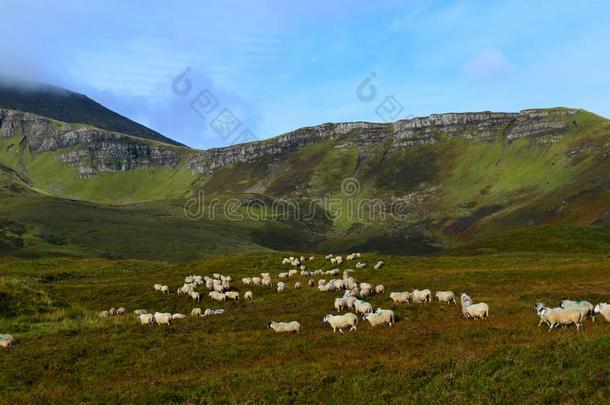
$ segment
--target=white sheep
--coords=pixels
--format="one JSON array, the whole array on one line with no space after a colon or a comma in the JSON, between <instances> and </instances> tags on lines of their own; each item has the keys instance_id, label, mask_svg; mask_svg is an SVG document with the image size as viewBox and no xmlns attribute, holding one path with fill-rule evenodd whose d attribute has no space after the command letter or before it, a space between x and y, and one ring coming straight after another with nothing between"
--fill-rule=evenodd
<instances>
[{"instance_id":1,"label":"white sheep","mask_svg":"<svg viewBox=\"0 0 610 405\"><path fill-rule=\"evenodd\" d=\"M163 313L155 312L154 315L154 319L157 324L162 325L160 324L165 324L170 325L172 318L172 314L170 313Z\"/></svg>"},{"instance_id":2,"label":"white sheep","mask_svg":"<svg viewBox=\"0 0 610 405\"><path fill-rule=\"evenodd\" d=\"M139 320L142 325L152 325L154 320L153 314L149 314L147 313L145 314L139 314L138 317Z\"/></svg>"},{"instance_id":3,"label":"white sheep","mask_svg":"<svg viewBox=\"0 0 610 405\"><path fill-rule=\"evenodd\" d=\"M109 315L109 311L105 310L99 313L99 317L103 318L107 318Z\"/></svg>"},{"instance_id":4,"label":"white sheep","mask_svg":"<svg viewBox=\"0 0 610 405\"><path fill-rule=\"evenodd\" d=\"M355 268L359 270L360 269L362 269L366 267L366 263L360 262L358 262L355 266Z\"/></svg>"},{"instance_id":5,"label":"white sheep","mask_svg":"<svg viewBox=\"0 0 610 405\"><path fill-rule=\"evenodd\" d=\"M311 287L313 287L315 284L315 280L313 279L309 279L308 281L308 285Z\"/></svg>"},{"instance_id":6,"label":"white sheep","mask_svg":"<svg viewBox=\"0 0 610 405\"><path fill-rule=\"evenodd\" d=\"M234 301L238 301L240 299L240 295L239 292L235 291L229 291L225 293L226 298L227 298Z\"/></svg>"},{"instance_id":7,"label":"white sheep","mask_svg":"<svg viewBox=\"0 0 610 405\"><path fill-rule=\"evenodd\" d=\"M351 296L345 297L344 296L345 306L346 308L350 310L353 310L355 305L356 297L349 295Z\"/></svg>"},{"instance_id":8,"label":"white sheep","mask_svg":"<svg viewBox=\"0 0 610 405\"><path fill-rule=\"evenodd\" d=\"M594 311L594 306L590 302L579 300L573 301L575 300L562 300L560 306L565 309L577 310L577 311L581 312L583 316L583 321L589 315L594 323L595 320Z\"/></svg>"},{"instance_id":9,"label":"white sheep","mask_svg":"<svg viewBox=\"0 0 610 405\"><path fill-rule=\"evenodd\" d=\"M344 298L336 298L335 297L334 306L337 312L339 312L344 309L346 303Z\"/></svg>"},{"instance_id":10,"label":"white sheep","mask_svg":"<svg viewBox=\"0 0 610 405\"><path fill-rule=\"evenodd\" d=\"M251 300L253 299L253 295L252 291L246 291L244 294L244 299L247 300Z\"/></svg>"},{"instance_id":11,"label":"white sheep","mask_svg":"<svg viewBox=\"0 0 610 405\"><path fill-rule=\"evenodd\" d=\"M202 316L202 309L200 308L193 308L191 312L191 316Z\"/></svg>"},{"instance_id":12,"label":"white sheep","mask_svg":"<svg viewBox=\"0 0 610 405\"><path fill-rule=\"evenodd\" d=\"M208 308L206 308L206 310L204 312L204 316L209 316L214 314L214 311L212 309Z\"/></svg>"},{"instance_id":13,"label":"white sheep","mask_svg":"<svg viewBox=\"0 0 610 405\"><path fill-rule=\"evenodd\" d=\"M436 291L435 295L439 302L444 303L453 303L457 305L457 303L455 299L455 295L453 291Z\"/></svg>"},{"instance_id":14,"label":"white sheep","mask_svg":"<svg viewBox=\"0 0 610 405\"><path fill-rule=\"evenodd\" d=\"M383 284L378 284L380 285L375 286L375 293L378 294L383 294L385 292L385 288Z\"/></svg>"},{"instance_id":15,"label":"white sheep","mask_svg":"<svg viewBox=\"0 0 610 405\"><path fill-rule=\"evenodd\" d=\"M164 294L168 294L170 293L169 288L167 285L162 285L160 291Z\"/></svg>"},{"instance_id":16,"label":"white sheep","mask_svg":"<svg viewBox=\"0 0 610 405\"><path fill-rule=\"evenodd\" d=\"M420 303L431 302L432 300L431 295L432 297L431 292L429 289L419 290L415 289L411 294L412 301L415 303Z\"/></svg>"},{"instance_id":17,"label":"white sheep","mask_svg":"<svg viewBox=\"0 0 610 405\"><path fill-rule=\"evenodd\" d=\"M280 322L270 321L267 325L267 327L273 329L277 333L301 333L301 325L298 321L284 322Z\"/></svg>"},{"instance_id":18,"label":"white sheep","mask_svg":"<svg viewBox=\"0 0 610 405\"><path fill-rule=\"evenodd\" d=\"M379 270L384 266L384 262L385 261L381 260L377 262L374 267L375 270Z\"/></svg>"},{"instance_id":19,"label":"white sheep","mask_svg":"<svg viewBox=\"0 0 610 405\"><path fill-rule=\"evenodd\" d=\"M261 281L262 286L269 287L273 286L272 285L272 281L271 278L267 277L263 277Z\"/></svg>"},{"instance_id":20,"label":"white sheep","mask_svg":"<svg viewBox=\"0 0 610 405\"><path fill-rule=\"evenodd\" d=\"M147 314L148 312L147 310L143 309L137 309L132 312L137 316L141 315L142 314Z\"/></svg>"},{"instance_id":21,"label":"white sheep","mask_svg":"<svg viewBox=\"0 0 610 405\"><path fill-rule=\"evenodd\" d=\"M356 315L352 313L345 313L347 314L337 315L328 314L323 318L323 322L328 323L333 329L334 334L338 328L341 334L343 332L343 328L350 327L350 332L356 330L358 323L358 319Z\"/></svg>"},{"instance_id":22,"label":"white sheep","mask_svg":"<svg viewBox=\"0 0 610 405\"><path fill-rule=\"evenodd\" d=\"M301 282L297 282L294 284L294 288L297 289L301 289L302 287L302 286Z\"/></svg>"},{"instance_id":23,"label":"white sheep","mask_svg":"<svg viewBox=\"0 0 610 405\"><path fill-rule=\"evenodd\" d=\"M412 297L410 292L394 292L390 293L389 298L393 300L394 304L394 305L400 303L409 303Z\"/></svg>"},{"instance_id":24,"label":"white sheep","mask_svg":"<svg viewBox=\"0 0 610 405\"><path fill-rule=\"evenodd\" d=\"M183 314L177 313L176 314L172 314L172 320L175 320L184 319L187 317Z\"/></svg>"},{"instance_id":25,"label":"white sheep","mask_svg":"<svg viewBox=\"0 0 610 405\"><path fill-rule=\"evenodd\" d=\"M226 296L224 293L220 293L215 291L213 291L208 294L211 299L221 302L223 302L226 300Z\"/></svg>"},{"instance_id":26,"label":"white sheep","mask_svg":"<svg viewBox=\"0 0 610 405\"><path fill-rule=\"evenodd\" d=\"M10 347L14 345L16 341L15 339L12 335L8 334L0 334L0 346L6 348Z\"/></svg>"},{"instance_id":27,"label":"white sheep","mask_svg":"<svg viewBox=\"0 0 610 405\"><path fill-rule=\"evenodd\" d=\"M605 303L600 303L595 306L594 309L594 313L597 313L602 315L604 319L608 322L610 322L610 305L604 302Z\"/></svg>"},{"instance_id":28,"label":"white sheep","mask_svg":"<svg viewBox=\"0 0 610 405\"><path fill-rule=\"evenodd\" d=\"M364 315L364 314L373 312L372 306L370 303L357 299L354 302L354 308L355 312Z\"/></svg>"},{"instance_id":29,"label":"white sheep","mask_svg":"<svg viewBox=\"0 0 610 405\"><path fill-rule=\"evenodd\" d=\"M390 310L384 310L379 308L373 313L368 313L363 316L363 319L368 320L372 327L386 323L391 327L395 321L395 316L394 311Z\"/></svg>"},{"instance_id":30,"label":"white sheep","mask_svg":"<svg viewBox=\"0 0 610 405\"><path fill-rule=\"evenodd\" d=\"M199 302L200 300L200 294L198 292L194 292L194 291L190 293L190 297L191 297L193 301L195 301Z\"/></svg>"},{"instance_id":31,"label":"white sheep","mask_svg":"<svg viewBox=\"0 0 610 405\"><path fill-rule=\"evenodd\" d=\"M261 284L261 278L259 277L252 277L252 284L256 286L260 286Z\"/></svg>"},{"instance_id":32,"label":"white sheep","mask_svg":"<svg viewBox=\"0 0 610 405\"><path fill-rule=\"evenodd\" d=\"M242 278L242 283L245 285L251 285L252 283L252 278L248 277L244 278Z\"/></svg>"},{"instance_id":33,"label":"white sheep","mask_svg":"<svg viewBox=\"0 0 610 405\"><path fill-rule=\"evenodd\" d=\"M160 284L154 284L153 286L154 290L158 291L162 291L161 290L162 285Z\"/></svg>"},{"instance_id":34,"label":"white sheep","mask_svg":"<svg viewBox=\"0 0 610 405\"><path fill-rule=\"evenodd\" d=\"M462 312L465 318L479 319L483 319L488 318L489 314L489 308L486 303L482 303L474 304L471 298L467 294L461 293Z\"/></svg>"},{"instance_id":35,"label":"white sheep","mask_svg":"<svg viewBox=\"0 0 610 405\"><path fill-rule=\"evenodd\" d=\"M280 293L284 291L285 289L285 283L283 282L278 282L277 285L277 292Z\"/></svg>"},{"instance_id":36,"label":"white sheep","mask_svg":"<svg viewBox=\"0 0 610 405\"><path fill-rule=\"evenodd\" d=\"M584 320L584 316L580 311L571 309L559 308L549 308L544 306L544 304L539 304L537 307L537 311L540 318L539 326L543 321L549 325L549 333L554 328L561 326L576 325L578 332Z\"/></svg>"}]
</instances>

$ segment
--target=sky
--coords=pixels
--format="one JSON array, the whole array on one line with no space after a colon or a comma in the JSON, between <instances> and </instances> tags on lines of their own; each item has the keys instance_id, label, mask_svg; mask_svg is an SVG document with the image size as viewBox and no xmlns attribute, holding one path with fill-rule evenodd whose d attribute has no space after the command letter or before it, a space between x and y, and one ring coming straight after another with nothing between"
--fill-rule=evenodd
<instances>
[{"instance_id":1,"label":"sky","mask_svg":"<svg viewBox=\"0 0 610 405\"><path fill-rule=\"evenodd\" d=\"M194 148L220 147L255 139L264 139L302 127L328 122L361 121L381 122L435 113L474 111L517 111L528 108L566 106L583 108L610 118L610 1L523 1L341 0L277 1L218 0L169 2L158 0L53 1L2 0L3 22L0 26L0 76L55 85L87 95L105 106Z\"/></svg>"}]
</instances>

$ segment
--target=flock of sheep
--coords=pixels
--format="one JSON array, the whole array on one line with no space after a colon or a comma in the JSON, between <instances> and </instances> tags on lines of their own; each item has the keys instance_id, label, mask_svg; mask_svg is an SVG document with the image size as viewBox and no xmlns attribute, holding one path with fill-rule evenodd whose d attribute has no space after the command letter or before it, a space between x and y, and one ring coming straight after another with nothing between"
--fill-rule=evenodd
<instances>
[{"instance_id":1,"label":"flock of sheep","mask_svg":"<svg viewBox=\"0 0 610 405\"><path fill-rule=\"evenodd\" d=\"M396 321L396 315L392 309L373 308L365 299L373 294L385 294L384 284L373 285L366 282L359 282L351 275L355 270L347 269L342 272L338 267L325 271L321 269L313 271L307 270L306 261L313 261L315 257L290 257L282 258L281 264L294 267L277 275L280 280L275 285L276 292L283 293L287 288L288 280L295 276L309 277L307 285L322 292L343 293L334 299L334 307L338 314L326 314L322 321L330 326L334 332L355 331L358 326L359 316L373 327L386 324L391 327ZM549 308L540 303L535 304L535 310L540 319L539 326L546 322L550 329L575 325L579 331L585 319L589 315L594 321L594 314L599 313L610 323L610 305L603 303L594 306L586 301L575 301L563 300L559 308ZM208 296L215 301L240 300L240 292L235 290L231 276L216 273L211 276L187 275L183 285L176 290L176 294L185 296L196 302L200 301L202 292L197 289L204 288L208 290ZM395 291L388 294L394 305L414 303L419 304L432 302L434 294L428 289L409 291ZM467 293L461 293L460 300L462 315L467 319L487 319L489 315L489 305L483 302L475 303ZM169 325L172 321L185 318L184 314L159 312L149 313L143 309L133 311L142 325L162 324ZM267 327L279 333L301 333L302 325L297 321L281 322L269 321ZM244 286L260 286L272 288L274 284L270 273L266 272L256 276L242 278L240 283ZM338 266L346 262L362 258L361 253L351 253L345 257L329 254L325 258L331 265ZM439 303L458 304L455 293L448 290L435 292L434 296ZM224 309L198 308L193 308L190 315L195 317L224 314ZM122 307L99 313L101 317L125 315L126 310ZM168 285L154 284L153 289L163 294L171 294ZM244 300L252 300L254 296L252 290L243 293ZM353 266L358 270L366 268L366 263L359 261ZM372 267L379 271L384 265L384 261L379 261ZM299 280L292 285L297 290L304 288ZM337 277L341 274L342 278L333 278L326 280L323 276ZM312 277L319 277L317 281Z\"/></svg>"}]
</instances>

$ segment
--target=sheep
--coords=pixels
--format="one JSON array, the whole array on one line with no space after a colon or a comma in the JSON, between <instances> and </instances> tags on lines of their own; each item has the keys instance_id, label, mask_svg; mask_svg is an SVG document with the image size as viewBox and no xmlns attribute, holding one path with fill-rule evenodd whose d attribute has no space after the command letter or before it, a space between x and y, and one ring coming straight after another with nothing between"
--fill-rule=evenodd
<instances>
[{"instance_id":1,"label":"sheep","mask_svg":"<svg viewBox=\"0 0 610 405\"><path fill-rule=\"evenodd\" d=\"M10 347L14 345L16 341L15 339L12 335L8 334L0 334L0 346L6 348Z\"/></svg>"},{"instance_id":2,"label":"sheep","mask_svg":"<svg viewBox=\"0 0 610 405\"><path fill-rule=\"evenodd\" d=\"M378 284L380 285L376 285L374 290L376 294L383 294L385 292L385 288L383 284Z\"/></svg>"},{"instance_id":3,"label":"sheep","mask_svg":"<svg viewBox=\"0 0 610 405\"><path fill-rule=\"evenodd\" d=\"M483 319L488 318L489 314L489 308L486 303L482 303L474 304L471 298L467 294L463 293L461 294L462 312L464 317L468 319L470 318L475 319Z\"/></svg>"},{"instance_id":4,"label":"sheep","mask_svg":"<svg viewBox=\"0 0 610 405\"><path fill-rule=\"evenodd\" d=\"M142 314L146 314L148 313L147 310L143 309L137 309L132 312L137 316L138 316Z\"/></svg>"},{"instance_id":5,"label":"sheep","mask_svg":"<svg viewBox=\"0 0 610 405\"><path fill-rule=\"evenodd\" d=\"M219 315L224 314L224 309L217 309L215 310L214 310L213 314L215 315Z\"/></svg>"},{"instance_id":6,"label":"sheep","mask_svg":"<svg viewBox=\"0 0 610 405\"><path fill-rule=\"evenodd\" d=\"M162 285L160 284L154 284L153 286L154 290L158 291L162 291L161 290Z\"/></svg>"},{"instance_id":7,"label":"sheep","mask_svg":"<svg viewBox=\"0 0 610 405\"><path fill-rule=\"evenodd\" d=\"M292 277L298 274L298 271L296 270L290 270L288 273L288 277Z\"/></svg>"},{"instance_id":8,"label":"sheep","mask_svg":"<svg viewBox=\"0 0 610 405\"><path fill-rule=\"evenodd\" d=\"M356 297L352 296L347 296L349 297L344 297L345 305L346 308L350 310L353 310L355 305Z\"/></svg>"},{"instance_id":9,"label":"sheep","mask_svg":"<svg viewBox=\"0 0 610 405\"><path fill-rule=\"evenodd\" d=\"M594 309L594 313L598 313L602 315L604 319L608 322L610 322L610 305L604 302L605 303L600 303L595 306Z\"/></svg>"},{"instance_id":10,"label":"sheep","mask_svg":"<svg viewBox=\"0 0 610 405\"><path fill-rule=\"evenodd\" d=\"M193 308L190 315L193 317L196 316L202 316L202 309L200 308Z\"/></svg>"},{"instance_id":11,"label":"sheep","mask_svg":"<svg viewBox=\"0 0 610 405\"><path fill-rule=\"evenodd\" d=\"M297 333L297 334L301 332L301 325L298 321L284 322L279 322L271 321L267 324L267 328L273 329L277 333Z\"/></svg>"},{"instance_id":12,"label":"sheep","mask_svg":"<svg viewBox=\"0 0 610 405\"><path fill-rule=\"evenodd\" d=\"M278 274L278 277L284 279L289 277L288 272L283 272Z\"/></svg>"},{"instance_id":13,"label":"sheep","mask_svg":"<svg viewBox=\"0 0 610 405\"><path fill-rule=\"evenodd\" d=\"M261 278L259 277L252 277L252 284L256 286L260 286L261 284Z\"/></svg>"},{"instance_id":14,"label":"sheep","mask_svg":"<svg viewBox=\"0 0 610 405\"><path fill-rule=\"evenodd\" d=\"M261 282L262 286L269 287L273 286L272 285L272 283L271 278L267 277L266 277L261 280Z\"/></svg>"},{"instance_id":15,"label":"sheep","mask_svg":"<svg viewBox=\"0 0 610 405\"><path fill-rule=\"evenodd\" d=\"M355 268L359 270L360 269L362 269L366 267L366 263L360 262L358 262L355 266Z\"/></svg>"},{"instance_id":16,"label":"sheep","mask_svg":"<svg viewBox=\"0 0 610 405\"><path fill-rule=\"evenodd\" d=\"M354 309L356 313L364 314L368 313L373 312L371 304L367 302L357 299L354 302Z\"/></svg>"},{"instance_id":17,"label":"sheep","mask_svg":"<svg viewBox=\"0 0 610 405\"><path fill-rule=\"evenodd\" d=\"M160 291L164 294L168 294L170 293L169 288L167 285L162 285Z\"/></svg>"},{"instance_id":18,"label":"sheep","mask_svg":"<svg viewBox=\"0 0 610 405\"><path fill-rule=\"evenodd\" d=\"M325 260L329 260L335 256L333 254L329 254L325 256Z\"/></svg>"},{"instance_id":19,"label":"sheep","mask_svg":"<svg viewBox=\"0 0 610 405\"><path fill-rule=\"evenodd\" d=\"M277 287L277 292L280 293L284 291L285 289L285 283L283 282L278 282Z\"/></svg>"},{"instance_id":20,"label":"sheep","mask_svg":"<svg viewBox=\"0 0 610 405\"><path fill-rule=\"evenodd\" d=\"M163 313L155 312L154 315L154 319L157 324L162 325L160 324L165 324L170 325L172 318L172 314L170 313Z\"/></svg>"},{"instance_id":21,"label":"sheep","mask_svg":"<svg viewBox=\"0 0 610 405\"><path fill-rule=\"evenodd\" d=\"M549 332L558 326L565 326L573 324L577 326L577 331L579 331L585 317L582 312L575 309L556 308L552 309L544 306L545 305L541 303L536 306L540 321L539 326L543 321L549 325Z\"/></svg>"},{"instance_id":22,"label":"sheep","mask_svg":"<svg viewBox=\"0 0 610 405\"><path fill-rule=\"evenodd\" d=\"M395 316L394 311L390 310L383 310L379 308L373 313L368 313L363 315L363 320L368 320L372 327L386 323L391 327L395 321Z\"/></svg>"},{"instance_id":23,"label":"sheep","mask_svg":"<svg viewBox=\"0 0 610 405\"><path fill-rule=\"evenodd\" d=\"M227 298L231 300L236 301L240 300L240 296L239 292L235 291L229 291L225 293L226 298Z\"/></svg>"},{"instance_id":24,"label":"sheep","mask_svg":"<svg viewBox=\"0 0 610 405\"><path fill-rule=\"evenodd\" d=\"M208 308L204 311L204 315L202 316L209 316L214 314L214 311L212 309Z\"/></svg>"},{"instance_id":25,"label":"sheep","mask_svg":"<svg viewBox=\"0 0 610 405\"><path fill-rule=\"evenodd\" d=\"M346 303L344 298L336 298L335 297L334 306L337 312L339 312L344 309Z\"/></svg>"},{"instance_id":26,"label":"sheep","mask_svg":"<svg viewBox=\"0 0 610 405\"><path fill-rule=\"evenodd\" d=\"M308 281L308 285L311 287L313 287L315 284L315 280L313 279L309 279Z\"/></svg>"},{"instance_id":27,"label":"sheep","mask_svg":"<svg viewBox=\"0 0 610 405\"><path fill-rule=\"evenodd\" d=\"M210 298L220 302L224 302L226 299L226 295L223 293L219 293L215 291L213 291L208 294Z\"/></svg>"},{"instance_id":28,"label":"sheep","mask_svg":"<svg viewBox=\"0 0 610 405\"><path fill-rule=\"evenodd\" d=\"M110 316L115 316L116 314L116 310L113 306L108 312Z\"/></svg>"},{"instance_id":29,"label":"sheep","mask_svg":"<svg viewBox=\"0 0 610 405\"><path fill-rule=\"evenodd\" d=\"M248 277L246 278L242 278L242 283L245 285L251 285L252 283L252 278Z\"/></svg>"},{"instance_id":30,"label":"sheep","mask_svg":"<svg viewBox=\"0 0 610 405\"><path fill-rule=\"evenodd\" d=\"M139 314L138 316L138 320L139 320L141 325L152 325L154 321L154 317L153 314L149 314L147 313L145 314Z\"/></svg>"},{"instance_id":31,"label":"sheep","mask_svg":"<svg viewBox=\"0 0 610 405\"><path fill-rule=\"evenodd\" d=\"M358 318L355 314L351 313L346 313L342 315L336 315L328 314L323 318L323 322L329 324L333 329L334 334L338 328L341 334L343 332L343 328L350 327L350 332L357 330Z\"/></svg>"},{"instance_id":32,"label":"sheep","mask_svg":"<svg viewBox=\"0 0 610 405\"><path fill-rule=\"evenodd\" d=\"M199 302L200 300L200 294L197 292L192 292L191 291L190 296L194 302L195 301Z\"/></svg>"},{"instance_id":33,"label":"sheep","mask_svg":"<svg viewBox=\"0 0 610 405\"><path fill-rule=\"evenodd\" d=\"M326 280L325 279L321 279L319 280L318 281L318 286L324 286L326 284Z\"/></svg>"},{"instance_id":34,"label":"sheep","mask_svg":"<svg viewBox=\"0 0 610 405\"><path fill-rule=\"evenodd\" d=\"M401 303L409 303L412 297L410 292L393 292L389 294L389 298L393 300L394 304L395 305Z\"/></svg>"},{"instance_id":35,"label":"sheep","mask_svg":"<svg viewBox=\"0 0 610 405\"><path fill-rule=\"evenodd\" d=\"M435 295L439 302L444 303L453 303L457 305L457 303L455 299L455 294L451 291L436 291Z\"/></svg>"},{"instance_id":36,"label":"sheep","mask_svg":"<svg viewBox=\"0 0 610 405\"><path fill-rule=\"evenodd\" d=\"M125 314L126 313L126 309L123 307L119 307L116 312L116 315L120 316Z\"/></svg>"},{"instance_id":37,"label":"sheep","mask_svg":"<svg viewBox=\"0 0 610 405\"><path fill-rule=\"evenodd\" d=\"M311 261L315 260L315 257L314 256L310 256L309 259L309 261Z\"/></svg>"},{"instance_id":38,"label":"sheep","mask_svg":"<svg viewBox=\"0 0 610 405\"><path fill-rule=\"evenodd\" d=\"M261 277L264 278L271 278L271 277L270 273L261 273Z\"/></svg>"},{"instance_id":39,"label":"sheep","mask_svg":"<svg viewBox=\"0 0 610 405\"><path fill-rule=\"evenodd\" d=\"M171 316L173 321L174 320L175 320L187 318L186 317L184 314L176 313Z\"/></svg>"},{"instance_id":40,"label":"sheep","mask_svg":"<svg viewBox=\"0 0 610 405\"><path fill-rule=\"evenodd\" d=\"M412 295L412 299L414 303L420 303L431 302L432 298L431 297L431 292L429 289L419 290L415 289L417 290L413 290Z\"/></svg>"},{"instance_id":41,"label":"sheep","mask_svg":"<svg viewBox=\"0 0 610 405\"><path fill-rule=\"evenodd\" d=\"M583 320L586 316L590 316L593 322L595 321L594 310L594 306L590 303L586 301L579 300L575 301L571 300L562 300L560 307L566 309L577 310L583 314Z\"/></svg>"},{"instance_id":42,"label":"sheep","mask_svg":"<svg viewBox=\"0 0 610 405\"><path fill-rule=\"evenodd\" d=\"M325 284L323 284L318 286L318 290L322 292L326 292L333 291L335 290L334 285L335 284L329 283Z\"/></svg>"},{"instance_id":43,"label":"sheep","mask_svg":"<svg viewBox=\"0 0 610 405\"><path fill-rule=\"evenodd\" d=\"M374 267L375 270L379 270L384 266L384 262L385 261L381 260L377 262Z\"/></svg>"},{"instance_id":44,"label":"sheep","mask_svg":"<svg viewBox=\"0 0 610 405\"><path fill-rule=\"evenodd\" d=\"M104 310L99 313L99 317L103 318L107 318L109 315L109 311Z\"/></svg>"},{"instance_id":45,"label":"sheep","mask_svg":"<svg viewBox=\"0 0 610 405\"><path fill-rule=\"evenodd\" d=\"M302 287L302 286L301 282L297 282L294 284L294 288L297 289L301 289Z\"/></svg>"},{"instance_id":46,"label":"sheep","mask_svg":"<svg viewBox=\"0 0 610 405\"><path fill-rule=\"evenodd\" d=\"M214 273L213 276L213 278L218 279L220 279L221 275L222 274L216 273Z\"/></svg>"},{"instance_id":47,"label":"sheep","mask_svg":"<svg viewBox=\"0 0 610 405\"><path fill-rule=\"evenodd\" d=\"M253 295L252 291L246 291L244 294L244 299L247 300L251 300L253 299Z\"/></svg>"}]
</instances>

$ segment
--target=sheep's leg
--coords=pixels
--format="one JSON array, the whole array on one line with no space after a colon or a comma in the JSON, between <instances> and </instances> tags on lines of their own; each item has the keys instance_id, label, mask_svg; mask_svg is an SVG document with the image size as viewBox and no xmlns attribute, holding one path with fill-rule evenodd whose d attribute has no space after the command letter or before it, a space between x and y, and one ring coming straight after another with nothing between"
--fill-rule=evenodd
<instances>
[{"instance_id":1,"label":"sheep's leg","mask_svg":"<svg viewBox=\"0 0 610 405\"><path fill-rule=\"evenodd\" d=\"M339 328L340 333L343 334L344 333L342 328Z\"/></svg>"}]
</instances>

